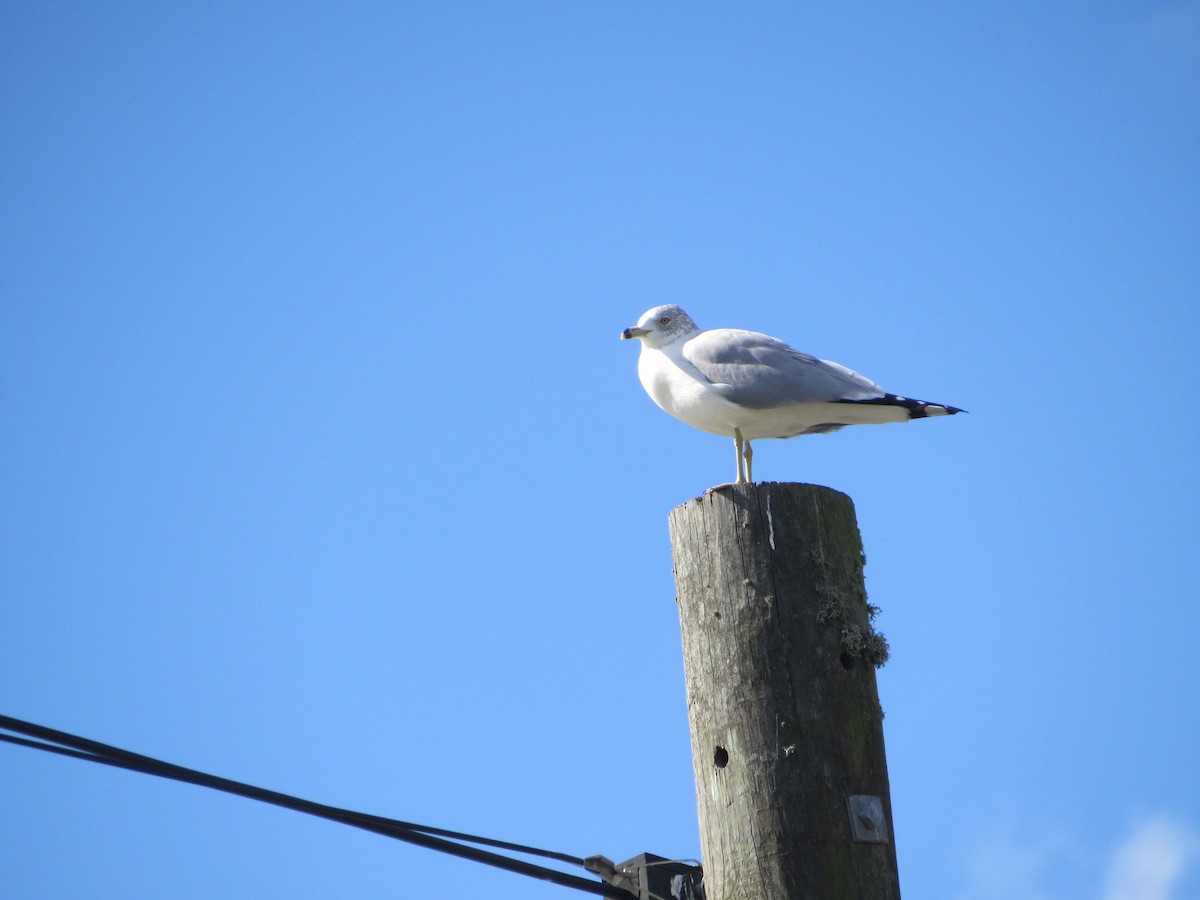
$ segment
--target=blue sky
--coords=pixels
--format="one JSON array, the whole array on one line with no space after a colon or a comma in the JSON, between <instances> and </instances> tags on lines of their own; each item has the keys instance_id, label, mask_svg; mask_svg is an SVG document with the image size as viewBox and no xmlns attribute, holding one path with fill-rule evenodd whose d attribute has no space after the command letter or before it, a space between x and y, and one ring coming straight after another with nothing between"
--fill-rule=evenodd
<instances>
[{"instance_id":1,"label":"blue sky","mask_svg":"<svg viewBox=\"0 0 1200 900\"><path fill-rule=\"evenodd\" d=\"M702 325L759 329L862 372L895 392L969 408L971 415L756 445L758 478L826 484L854 497L868 557L867 583L893 654L880 679L902 885L907 897L955 900L1195 900L1200 897L1197 676L1195 351L1200 300L1200 3L850 4L11 2L0 5L0 697L0 712L322 802L584 855L699 855L679 639L666 526L668 510L733 475L728 441L689 429L656 409L636 383L635 348L616 339L649 306L679 302ZM12 896L129 898L418 896L563 897L574 893L243 800L12 747L0 747L2 879Z\"/></svg>"}]
</instances>

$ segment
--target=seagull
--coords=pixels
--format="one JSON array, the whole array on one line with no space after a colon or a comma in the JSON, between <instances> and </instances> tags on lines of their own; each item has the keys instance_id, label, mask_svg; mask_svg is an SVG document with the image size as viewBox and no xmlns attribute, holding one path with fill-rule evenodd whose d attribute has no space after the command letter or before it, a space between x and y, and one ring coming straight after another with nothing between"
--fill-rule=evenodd
<instances>
[{"instance_id":1,"label":"seagull","mask_svg":"<svg viewBox=\"0 0 1200 900\"><path fill-rule=\"evenodd\" d=\"M848 425L900 422L932 416L953 415L965 410L888 393L869 379L837 363L808 355L771 336L741 329L701 330L679 305L661 305L644 312L636 326L624 329L620 339L642 341L637 370L644 389L660 408L688 425L715 434L734 437L738 484L752 481L752 440L832 432Z\"/></svg>"}]
</instances>

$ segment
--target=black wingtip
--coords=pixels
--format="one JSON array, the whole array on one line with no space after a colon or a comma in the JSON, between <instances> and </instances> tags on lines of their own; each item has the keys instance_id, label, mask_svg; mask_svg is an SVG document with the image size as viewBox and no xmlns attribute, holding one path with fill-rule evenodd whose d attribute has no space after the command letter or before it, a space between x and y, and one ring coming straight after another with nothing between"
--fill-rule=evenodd
<instances>
[{"instance_id":1,"label":"black wingtip","mask_svg":"<svg viewBox=\"0 0 1200 900\"><path fill-rule=\"evenodd\" d=\"M842 400L837 402L868 405L899 406L908 410L910 419L921 418L933 416L950 415L968 412L964 409L947 405L914 399L892 394L886 394L882 397L859 400Z\"/></svg>"}]
</instances>

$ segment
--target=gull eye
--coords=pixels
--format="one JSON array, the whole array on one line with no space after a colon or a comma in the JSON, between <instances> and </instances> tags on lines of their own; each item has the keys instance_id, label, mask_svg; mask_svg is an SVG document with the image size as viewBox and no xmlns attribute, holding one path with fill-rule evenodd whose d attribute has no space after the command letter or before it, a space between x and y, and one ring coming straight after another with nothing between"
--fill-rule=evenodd
<instances>
[{"instance_id":1,"label":"gull eye","mask_svg":"<svg viewBox=\"0 0 1200 900\"><path fill-rule=\"evenodd\" d=\"M659 319L659 323L662 325L666 325L670 323L671 319L667 316L664 316Z\"/></svg>"}]
</instances>

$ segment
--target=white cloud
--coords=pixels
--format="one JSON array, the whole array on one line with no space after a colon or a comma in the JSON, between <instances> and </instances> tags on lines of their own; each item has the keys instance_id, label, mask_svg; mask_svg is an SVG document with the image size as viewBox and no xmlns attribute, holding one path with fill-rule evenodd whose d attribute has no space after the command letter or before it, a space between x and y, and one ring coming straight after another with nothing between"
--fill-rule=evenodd
<instances>
[{"instance_id":1,"label":"white cloud","mask_svg":"<svg viewBox=\"0 0 1200 900\"><path fill-rule=\"evenodd\" d=\"M1104 900L1172 900L1175 889L1191 864L1200 858L1200 835L1185 822L1162 814L1137 822L1129 835L1115 850L1109 869Z\"/></svg>"},{"instance_id":2,"label":"white cloud","mask_svg":"<svg viewBox=\"0 0 1200 900\"><path fill-rule=\"evenodd\" d=\"M1036 834L1011 824L994 830L992 834L981 839L970 852L963 868L964 885L954 896L956 900L1057 900L1061 895L1051 886L1062 874L1064 869L1077 870L1079 852L1065 835Z\"/></svg>"},{"instance_id":3,"label":"white cloud","mask_svg":"<svg viewBox=\"0 0 1200 900\"><path fill-rule=\"evenodd\" d=\"M1194 896L1184 897L1178 892L1200 872L1200 833L1189 821L1161 813L1137 818L1122 839L1109 847L1093 847L1065 830L1047 830L1044 825L1014 820L995 824L989 834L981 835L960 868L960 886L952 895L954 900L1095 900L1200 900Z\"/></svg>"}]
</instances>

